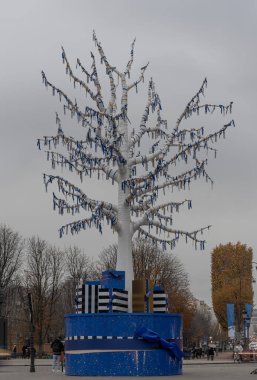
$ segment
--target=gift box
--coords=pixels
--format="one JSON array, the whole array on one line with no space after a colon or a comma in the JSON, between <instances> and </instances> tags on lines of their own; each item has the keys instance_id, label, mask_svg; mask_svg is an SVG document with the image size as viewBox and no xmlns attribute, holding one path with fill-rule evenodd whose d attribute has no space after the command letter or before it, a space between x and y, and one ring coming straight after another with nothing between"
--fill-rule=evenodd
<instances>
[{"instance_id":1,"label":"gift box","mask_svg":"<svg viewBox=\"0 0 257 380\"><path fill-rule=\"evenodd\" d=\"M125 271L108 270L103 272L102 273L102 278L101 283L103 288L110 289L114 289L112 288L119 289L125 290Z\"/></svg>"},{"instance_id":2,"label":"gift box","mask_svg":"<svg viewBox=\"0 0 257 380\"><path fill-rule=\"evenodd\" d=\"M98 303L98 312L100 313L121 312L128 312L128 291L120 289L113 289L101 288L100 290L99 288Z\"/></svg>"},{"instance_id":3,"label":"gift box","mask_svg":"<svg viewBox=\"0 0 257 380\"><path fill-rule=\"evenodd\" d=\"M163 289L159 286L154 286L153 291L153 312L156 313L163 313L168 312L168 296Z\"/></svg>"},{"instance_id":4,"label":"gift box","mask_svg":"<svg viewBox=\"0 0 257 380\"><path fill-rule=\"evenodd\" d=\"M76 311L78 314L83 313L97 313L98 311L98 297L99 289L101 288L101 284L100 281L88 281L82 284L81 284L76 287L76 292L75 303Z\"/></svg>"}]
</instances>

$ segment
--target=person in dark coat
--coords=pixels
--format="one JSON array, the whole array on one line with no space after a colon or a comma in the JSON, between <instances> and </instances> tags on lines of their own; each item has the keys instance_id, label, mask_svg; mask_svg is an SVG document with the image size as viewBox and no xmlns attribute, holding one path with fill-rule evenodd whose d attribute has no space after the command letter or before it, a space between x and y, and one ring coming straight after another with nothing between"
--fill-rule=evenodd
<instances>
[{"instance_id":1,"label":"person in dark coat","mask_svg":"<svg viewBox=\"0 0 257 380\"><path fill-rule=\"evenodd\" d=\"M212 361L214 358L214 348L213 347L209 347L209 351L208 352L209 356L211 359Z\"/></svg>"},{"instance_id":2,"label":"person in dark coat","mask_svg":"<svg viewBox=\"0 0 257 380\"><path fill-rule=\"evenodd\" d=\"M18 346L14 345L12 350L12 354L13 358L16 358L17 352L17 347Z\"/></svg>"},{"instance_id":3,"label":"person in dark coat","mask_svg":"<svg viewBox=\"0 0 257 380\"><path fill-rule=\"evenodd\" d=\"M56 372L61 372L60 367L60 362L61 354L64 350L64 346L62 342L60 337L59 337L52 342L51 346L53 354L52 370L53 372L58 371Z\"/></svg>"},{"instance_id":4,"label":"person in dark coat","mask_svg":"<svg viewBox=\"0 0 257 380\"><path fill-rule=\"evenodd\" d=\"M22 358L25 359L26 357L26 347L27 346L23 345L22 350Z\"/></svg>"}]
</instances>

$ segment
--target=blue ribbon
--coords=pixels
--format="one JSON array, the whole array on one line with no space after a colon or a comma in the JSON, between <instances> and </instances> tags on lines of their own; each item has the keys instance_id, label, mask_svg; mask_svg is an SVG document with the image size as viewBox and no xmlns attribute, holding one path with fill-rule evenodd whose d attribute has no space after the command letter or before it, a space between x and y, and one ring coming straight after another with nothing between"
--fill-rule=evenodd
<instances>
[{"instance_id":1,"label":"blue ribbon","mask_svg":"<svg viewBox=\"0 0 257 380\"><path fill-rule=\"evenodd\" d=\"M147 342L158 342L161 348L166 349L171 356L179 360L183 358L184 354L180 349L176 342L169 342L159 336L159 334L145 327L141 327L143 328L138 329L135 334L136 337L141 337Z\"/></svg>"},{"instance_id":2,"label":"blue ribbon","mask_svg":"<svg viewBox=\"0 0 257 380\"><path fill-rule=\"evenodd\" d=\"M123 279L123 276L119 274L117 274L115 270L109 270L107 276L108 279L108 276L112 277L112 278L120 280L121 279Z\"/></svg>"}]
</instances>

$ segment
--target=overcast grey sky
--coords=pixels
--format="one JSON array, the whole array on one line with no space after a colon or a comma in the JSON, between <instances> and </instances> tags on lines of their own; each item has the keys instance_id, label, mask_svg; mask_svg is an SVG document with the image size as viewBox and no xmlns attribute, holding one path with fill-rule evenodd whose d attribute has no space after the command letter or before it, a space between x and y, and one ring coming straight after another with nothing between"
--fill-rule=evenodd
<instances>
[{"instance_id":1,"label":"overcast grey sky","mask_svg":"<svg viewBox=\"0 0 257 380\"><path fill-rule=\"evenodd\" d=\"M90 65L90 51L94 49L91 32L94 28L112 65L122 69L128 60L132 39L137 38L133 74L136 79L142 65L151 61L145 79L153 78L162 101L163 113L171 129L186 103L199 88L205 75L208 79L206 101L219 104L234 101L233 117L237 126L228 131L226 139L216 145L219 150L216 161L210 156L208 172L215 182L213 189L203 181L194 182L190 195L179 193L179 200L189 196L193 201L193 208L190 212L182 211L178 219L179 226L189 230L210 224L213 228L204 236L207 242L205 251L195 251L190 244L179 243L174 252L181 260L189 274L193 295L210 303L211 297L210 268L210 252L216 245L239 241L252 247L257 262L256 221L256 158L257 128L256 124L257 60L257 1L251 0L186 0L136 0L69 0L1 0L0 25L0 97L1 101L0 124L1 131L0 148L0 173L1 185L0 208L0 222L7 224L25 237L37 235L51 243L62 247L76 244L88 254L95 257L108 244L117 241L108 228L101 237L94 229L75 237L69 235L60 240L58 236L58 228L70 220L67 216L61 217L52 211L51 189L47 195L43 187L42 173L51 171L43 153L36 149L36 139L42 136L56 134L55 111L61 112L61 105L44 87L41 80L41 69L45 71L50 81L68 91L69 81L65 74L61 59L61 45L64 46L71 63L75 64L77 56L86 64ZM131 102L131 112L136 111L145 103L146 83ZM102 186L84 181L88 195L101 196ZM219 129L225 121L215 114L204 122L212 128ZM113 188L105 185L104 193L115 199Z\"/></svg>"}]
</instances>

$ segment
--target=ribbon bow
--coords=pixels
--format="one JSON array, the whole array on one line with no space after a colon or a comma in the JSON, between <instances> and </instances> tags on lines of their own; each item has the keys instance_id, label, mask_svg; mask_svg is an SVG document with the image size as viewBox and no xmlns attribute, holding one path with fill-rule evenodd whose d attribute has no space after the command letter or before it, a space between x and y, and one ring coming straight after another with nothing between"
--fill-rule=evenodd
<instances>
[{"instance_id":1,"label":"ribbon bow","mask_svg":"<svg viewBox=\"0 0 257 380\"><path fill-rule=\"evenodd\" d=\"M145 327L141 327L143 328L138 329L135 334L136 337L142 337L145 341L150 342L158 342L161 348L166 349L171 356L179 360L184 356L184 354L180 349L176 342L169 342L159 336L159 334Z\"/></svg>"}]
</instances>

